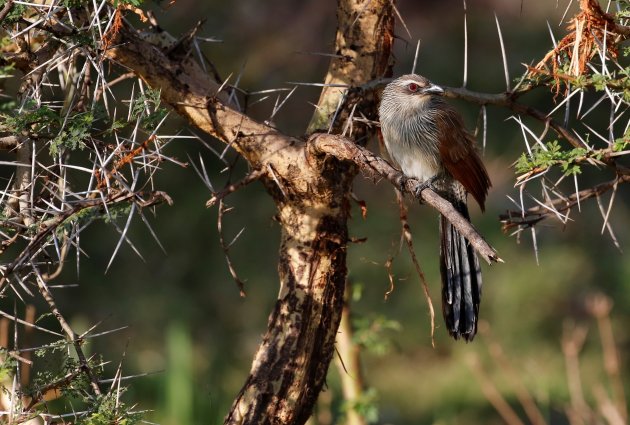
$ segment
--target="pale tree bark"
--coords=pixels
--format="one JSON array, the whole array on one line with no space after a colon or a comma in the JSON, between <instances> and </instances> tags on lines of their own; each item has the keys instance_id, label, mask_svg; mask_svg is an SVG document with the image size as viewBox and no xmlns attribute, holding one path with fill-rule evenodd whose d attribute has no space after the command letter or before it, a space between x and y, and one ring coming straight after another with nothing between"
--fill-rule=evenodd
<instances>
[{"instance_id":1,"label":"pale tree bark","mask_svg":"<svg viewBox=\"0 0 630 425\"><path fill-rule=\"evenodd\" d=\"M346 257L351 184L359 168L364 169L369 166L347 155L348 149L337 155L329 145L339 139L322 140L329 136L324 135L311 139L319 143L289 137L226 106L219 86L188 54L185 40L163 49L151 43L126 26L116 30L105 56L135 72L151 86L161 90L162 99L197 127L228 144L247 160L251 168L261 173L263 183L276 203L282 232L278 266L280 289L277 302L269 318L268 328L255 356L250 373L225 420L225 424L302 424L308 419L322 387L334 352L334 344L342 313L344 289L347 274ZM366 83L390 76L394 20L393 3L389 0L340 0L338 6L338 25L335 50L325 81L331 85L322 91L317 110L309 126L309 132L331 130L335 134L354 116L361 114L369 120L376 120L377 92ZM374 129L357 121L352 128L352 138L364 144ZM390 167L388 178L411 189L407 181Z\"/></svg>"}]
</instances>

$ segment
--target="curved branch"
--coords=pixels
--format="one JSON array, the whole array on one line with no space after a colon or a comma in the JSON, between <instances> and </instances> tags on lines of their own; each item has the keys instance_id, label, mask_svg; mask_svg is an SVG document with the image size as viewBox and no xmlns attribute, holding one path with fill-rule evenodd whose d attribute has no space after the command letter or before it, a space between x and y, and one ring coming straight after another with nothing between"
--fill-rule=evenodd
<instances>
[{"instance_id":1,"label":"curved branch","mask_svg":"<svg viewBox=\"0 0 630 425\"><path fill-rule=\"evenodd\" d=\"M350 161L358 166L360 170L372 176L378 176L386 179L396 186L411 194L415 194L422 185L420 181L406 177L399 171L395 169L386 161L368 150L357 145L345 137L320 133L312 136L308 142L308 148L311 154L316 155L327 154L335 157L340 160ZM443 198L431 189L427 188L420 192L419 198L437 210L448 219L459 232L464 235L479 254L489 265L495 262L503 262L494 248L489 245L469 221L464 218L453 206L450 202Z\"/></svg>"},{"instance_id":2,"label":"curved branch","mask_svg":"<svg viewBox=\"0 0 630 425\"><path fill-rule=\"evenodd\" d=\"M106 57L132 70L152 87L161 90L161 98L193 125L233 147L255 168L261 168L271 161L276 169L286 162L286 155L297 155L297 148L302 144L299 140L282 134L272 127L258 122L239 112L225 105L227 98L221 91L222 87L205 73L199 64L192 59L178 57L178 51L168 52L145 40L135 31L125 24L113 37L114 46L105 52Z\"/></svg>"}]
</instances>

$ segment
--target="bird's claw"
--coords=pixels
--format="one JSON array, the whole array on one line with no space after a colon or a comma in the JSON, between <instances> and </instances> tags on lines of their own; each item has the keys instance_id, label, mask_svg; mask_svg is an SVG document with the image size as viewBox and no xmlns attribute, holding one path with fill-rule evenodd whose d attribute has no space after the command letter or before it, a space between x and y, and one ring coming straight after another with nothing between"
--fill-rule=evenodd
<instances>
[{"instance_id":1,"label":"bird's claw","mask_svg":"<svg viewBox=\"0 0 630 425\"><path fill-rule=\"evenodd\" d=\"M433 176L423 182L415 188L414 189L414 194L417 198L421 199L421 192L428 188L435 191L433 184L436 179L437 176Z\"/></svg>"}]
</instances>

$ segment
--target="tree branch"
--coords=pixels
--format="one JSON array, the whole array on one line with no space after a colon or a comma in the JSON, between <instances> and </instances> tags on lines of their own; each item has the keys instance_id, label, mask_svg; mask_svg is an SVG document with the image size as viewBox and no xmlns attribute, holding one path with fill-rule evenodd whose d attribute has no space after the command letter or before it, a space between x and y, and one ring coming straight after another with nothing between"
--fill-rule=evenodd
<instances>
[{"instance_id":1,"label":"tree branch","mask_svg":"<svg viewBox=\"0 0 630 425\"><path fill-rule=\"evenodd\" d=\"M355 144L350 140L341 136L318 133L312 136L308 142L308 147L312 155L325 154L333 156L340 160L349 161L357 165L361 171L371 176L378 176L386 179L396 186L411 194L415 194L422 183L415 179L408 178L394 168L384 160L366 149ZM473 247L488 264L504 261L497 254L496 250L490 246L478 232L471 223L458 213L449 201L443 198L428 187L420 192L420 199L433 207L446 217L461 234L466 237Z\"/></svg>"},{"instance_id":2,"label":"tree branch","mask_svg":"<svg viewBox=\"0 0 630 425\"><path fill-rule=\"evenodd\" d=\"M568 129L553 119L543 112L529 106L516 102L517 98L530 89L513 92L507 92L495 94L491 94L471 91L465 88L457 88L445 87L445 97L457 98L480 105L493 105L507 108L512 110L517 113L527 115L548 125L558 134L567 140L574 148L584 148L583 144L580 140L570 133Z\"/></svg>"},{"instance_id":3,"label":"tree branch","mask_svg":"<svg viewBox=\"0 0 630 425\"><path fill-rule=\"evenodd\" d=\"M602 183L598 185L582 190L565 198L557 198L546 203L545 206L538 205L523 211L509 211L499 216L502 223L503 230L507 231L514 227L520 226L531 227L548 217L555 216L572 208L580 202L593 197L596 197L612 189L617 184L630 182L630 175L626 174L621 174L611 181Z\"/></svg>"},{"instance_id":4,"label":"tree branch","mask_svg":"<svg viewBox=\"0 0 630 425\"><path fill-rule=\"evenodd\" d=\"M158 191L145 193L137 192L120 193L108 196L105 200L99 198L91 199L87 199L74 203L73 206L61 212L51 219L40 224L40 228L37 234L32 238L27 246L16 256L14 261L4 268L0 270L0 295L11 274L26 262L45 245L49 237L57 228L74 215L86 209L93 208L100 208L106 204L111 205L123 202L133 202L137 203L139 207L148 207L162 202L166 202L170 205L172 201L166 193Z\"/></svg>"},{"instance_id":5,"label":"tree branch","mask_svg":"<svg viewBox=\"0 0 630 425\"><path fill-rule=\"evenodd\" d=\"M3 7L0 11L0 23L4 20L11 10L14 2L14 0L7 0Z\"/></svg>"},{"instance_id":6,"label":"tree branch","mask_svg":"<svg viewBox=\"0 0 630 425\"><path fill-rule=\"evenodd\" d=\"M249 162L253 169L261 169L271 161L276 169L294 161L286 159L295 155L302 144L299 140L282 134L274 128L258 122L224 104L227 100L225 93L220 92L221 86L210 78L196 62L189 57L184 58L178 57L178 51L171 51L170 54L140 37L138 33L125 24L114 36L113 43L116 45L105 52L106 57L132 70L150 86L161 91L162 100L170 105L193 125L231 146Z\"/></svg>"},{"instance_id":7,"label":"tree branch","mask_svg":"<svg viewBox=\"0 0 630 425\"><path fill-rule=\"evenodd\" d=\"M390 54L394 38L394 23L393 2L389 0L365 1L339 1L338 6L339 23L335 44L335 55L331 60L317 106L308 127L307 134L328 130L333 133L340 133L345 121L352 118L351 110L357 105L356 115L361 112L367 117L376 119L376 109L372 106L376 103L374 87L365 91L357 89L377 79L392 76L392 59ZM367 129L361 128L353 134L355 139L365 144ZM342 91L339 86L349 88Z\"/></svg>"}]
</instances>

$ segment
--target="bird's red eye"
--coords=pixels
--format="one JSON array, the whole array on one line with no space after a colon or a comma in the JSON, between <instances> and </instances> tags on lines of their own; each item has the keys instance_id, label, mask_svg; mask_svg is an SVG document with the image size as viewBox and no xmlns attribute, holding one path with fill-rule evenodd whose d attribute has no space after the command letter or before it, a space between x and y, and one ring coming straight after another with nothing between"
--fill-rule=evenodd
<instances>
[{"instance_id":1,"label":"bird's red eye","mask_svg":"<svg viewBox=\"0 0 630 425\"><path fill-rule=\"evenodd\" d=\"M414 92L416 92L418 89L418 85L415 83L409 83L408 86L409 91Z\"/></svg>"}]
</instances>

